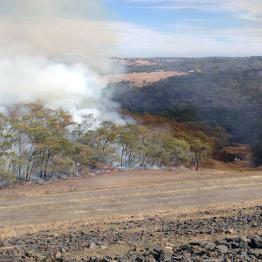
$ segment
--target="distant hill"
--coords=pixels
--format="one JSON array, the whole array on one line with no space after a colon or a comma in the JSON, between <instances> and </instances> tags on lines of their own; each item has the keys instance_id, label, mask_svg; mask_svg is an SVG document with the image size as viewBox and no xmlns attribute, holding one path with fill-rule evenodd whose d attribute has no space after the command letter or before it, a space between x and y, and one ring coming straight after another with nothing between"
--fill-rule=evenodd
<instances>
[{"instance_id":1,"label":"distant hill","mask_svg":"<svg viewBox=\"0 0 262 262\"><path fill-rule=\"evenodd\" d=\"M135 72L151 72L156 70L188 72L192 71L205 73L210 72L228 71L233 69L238 71L253 69L262 69L262 56L258 56L256 57L237 57L233 58L223 57L192 58L176 58L172 57L156 58L143 58L145 59L137 58L128 58L120 60L122 65L123 63L126 67L126 71L130 73Z\"/></svg>"},{"instance_id":2,"label":"distant hill","mask_svg":"<svg viewBox=\"0 0 262 262\"><path fill-rule=\"evenodd\" d=\"M252 57L248 58L201 58L197 59L181 58L160 58L150 59L151 63L145 64L139 64L133 63L127 66L130 72L138 72L156 70L177 70L181 72L191 72L186 75L172 77L153 83L146 85L142 88L137 88L132 83L124 82L115 84L114 88L114 99L131 112L137 112L164 115L182 122L192 121L203 122L213 125L223 126L232 137L232 141L242 143L253 143L262 129L261 125L262 119L262 57Z\"/></svg>"}]
</instances>

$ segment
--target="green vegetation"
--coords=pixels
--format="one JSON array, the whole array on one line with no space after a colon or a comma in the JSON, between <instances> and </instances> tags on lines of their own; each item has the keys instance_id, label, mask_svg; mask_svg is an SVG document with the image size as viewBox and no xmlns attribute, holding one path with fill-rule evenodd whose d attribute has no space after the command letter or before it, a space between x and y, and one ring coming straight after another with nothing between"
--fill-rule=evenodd
<instances>
[{"instance_id":1,"label":"green vegetation","mask_svg":"<svg viewBox=\"0 0 262 262\"><path fill-rule=\"evenodd\" d=\"M148 115L140 116L134 116L137 124L128 124L120 126L108 121L103 122L95 129L91 129L95 120L92 115L83 116L82 123L74 123L70 114L60 110L52 110L36 104L20 105L0 117L1 124L0 129L0 181L7 184L15 182L27 182L37 179L49 179L53 177L85 175L90 169L99 168L109 165L128 168L133 167L163 167L184 166L189 167L195 165L197 169L201 161L211 155L216 149L218 144L213 134L209 136L199 127L194 126L186 127L167 119Z\"/></svg>"}]
</instances>

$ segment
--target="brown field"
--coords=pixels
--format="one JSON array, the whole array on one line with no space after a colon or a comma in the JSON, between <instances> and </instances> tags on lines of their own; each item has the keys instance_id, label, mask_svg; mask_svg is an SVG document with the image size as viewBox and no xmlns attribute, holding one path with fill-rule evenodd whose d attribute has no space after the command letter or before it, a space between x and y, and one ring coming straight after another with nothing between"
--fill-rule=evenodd
<instances>
[{"instance_id":1,"label":"brown field","mask_svg":"<svg viewBox=\"0 0 262 262\"><path fill-rule=\"evenodd\" d=\"M188 74L184 72L170 71L164 71L162 72L154 72L146 73L148 72L138 73L130 73L124 74L112 75L108 77L110 83L117 83L123 81L127 81L136 86L143 86L147 84L153 83L170 77L177 76L185 75Z\"/></svg>"},{"instance_id":2,"label":"brown field","mask_svg":"<svg viewBox=\"0 0 262 262\"><path fill-rule=\"evenodd\" d=\"M262 171L238 171L203 169L199 172L183 169L175 169L173 170L137 170L119 171L105 175L82 178L78 178L56 182L44 185L25 185L10 189L1 190L0 199L0 233L7 235L21 232L26 228L30 230L39 230L47 225L69 224L77 221L92 222L97 221L122 220L126 218L140 218L148 215L165 214L187 214L198 210L211 208L220 209L242 206L260 205L262 201Z\"/></svg>"}]
</instances>

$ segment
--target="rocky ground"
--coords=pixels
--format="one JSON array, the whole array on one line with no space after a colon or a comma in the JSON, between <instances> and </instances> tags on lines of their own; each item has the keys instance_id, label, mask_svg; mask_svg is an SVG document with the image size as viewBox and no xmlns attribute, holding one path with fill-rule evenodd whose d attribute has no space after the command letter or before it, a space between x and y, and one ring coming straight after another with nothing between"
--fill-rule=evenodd
<instances>
[{"instance_id":1,"label":"rocky ground","mask_svg":"<svg viewBox=\"0 0 262 262\"><path fill-rule=\"evenodd\" d=\"M19 237L9 238L3 238L0 242L0 261L75 261L105 262L112 261L178 261L262 261L262 206L245 208L226 211L204 211L190 217L186 216L174 217L170 215L148 217L141 219L130 219L119 222L111 222L100 224L80 225L76 228L69 228L67 232L54 233L51 229L32 234L27 234Z\"/></svg>"}]
</instances>

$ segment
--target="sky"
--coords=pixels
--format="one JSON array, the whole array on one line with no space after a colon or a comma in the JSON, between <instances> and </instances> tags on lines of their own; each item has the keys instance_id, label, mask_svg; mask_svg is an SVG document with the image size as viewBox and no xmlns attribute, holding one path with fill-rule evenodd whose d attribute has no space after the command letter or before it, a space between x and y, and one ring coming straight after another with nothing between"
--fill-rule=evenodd
<instances>
[{"instance_id":1,"label":"sky","mask_svg":"<svg viewBox=\"0 0 262 262\"><path fill-rule=\"evenodd\" d=\"M165 56L188 57L227 56L257 56L262 55L262 0L124 0L0 0L0 55L8 55L12 54L52 56L61 55L85 57L96 56L148 57Z\"/></svg>"},{"instance_id":2,"label":"sky","mask_svg":"<svg viewBox=\"0 0 262 262\"><path fill-rule=\"evenodd\" d=\"M119 42L119 53L124 56L179 56L190 57L213 56L241 56L262 55L262 0L221 0L217 1L213 0L104 0L105 5L110 11L110 15L109 20L114 31L118 32Z\"/></svg>"}]
</instances>

